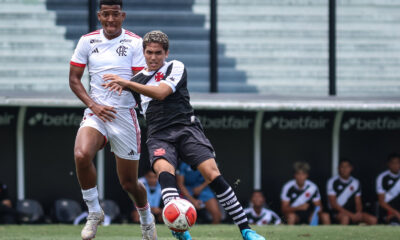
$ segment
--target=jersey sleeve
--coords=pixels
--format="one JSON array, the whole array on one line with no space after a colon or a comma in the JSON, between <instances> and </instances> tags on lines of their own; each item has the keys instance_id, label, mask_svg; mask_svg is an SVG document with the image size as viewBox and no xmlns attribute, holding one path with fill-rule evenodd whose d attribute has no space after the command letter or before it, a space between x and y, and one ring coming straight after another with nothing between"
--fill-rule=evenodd
<instances>
[{"instance_id":1,"label":"jersey sleeve","mask_svg":"<svg viewBox=\"0 0 400 240\"><path fill-rule=\"evenodd\" d=\"M272 218L271 216L271 224L277 225L281 224L281 220L280 218L274 211L270 210Z\"/></svg>"},{"instance_id":2,"label":"jersey sleeve","mask_svg":"<svg viewBox=\"0 0 400 240\"><path fill-rule=\"evenodd\" d=\"M281 193L281 200L284 201L290 201L290 199L288 195L289 185L287 182L283 187Z\"/></svg>"},{"instance_id":3,"label":"jersey sleeve","mask_svg":"<svg viewBox=\"0 0 400 240\"><path fill-rule=\"evenodd\" d=\"M80 67L85 67L88 62L88 54L89 56L90 47L85 38L82 36L79 41L72 56L70 63L72 65Z\"/></svg>"},{"instance_id":4,"label":"jersey sleeve","mask_svg":"<svg viewBox=\"0 0 400 240\"><path fill-rule=\"evenodd\" d=\"M145 59L143 53L143 48L142 44L143 40L141 38L139 42L136 46L133 51L133 52L132 66L131 67L133 71L141 71L146 66Z\"/></svg>"},{"instance_id":5,"label":"jersey sleeve","mask_svg":"<svg viewBox=\"0 0 400 240\"><path fill-rule=\"evenodd\" d=\"M316 185L316 190L312 198L312 201L315 202L322 200L321 199L320 193L318 188Z\"/></svg>"},{"instance_id":6,"label":"jersey sleeve","mask_svg":"<svg viewBox=\"0 0 400 240\"><path fill-rule=\"evenodd\" d=\"M334 191L333 184L334 180L332 177L327 183L327 195L330 196L336 196L336 192Z\"/></svg>"},{"instance_id":7,"label":"jersey sleeve","mask_svg":"<svg viewBox=\"0 0 400 240\"><path fill-rule=\"evenodd\" d=\"M172 68L170 74L167 75L164 81L163 79L161 82L166 84L171 87L171 88L174 94L175 90L181 86L186 79L185 75L186 75L185 71L185 67L183 63L178 61L173 61L172 64Z\"/></svg>"},{"instance_id":8,"label":"jersey sleeve","mask_svg":"<svg viewBox=\"0 0 400 240\"><path fill-rule=\"evenodd\" d=\"M359 181L360 180L357 180L358 186L357 190L356 191L356 196L361 196L361 185Z\"/></svg>"},{"instance_id":9,"label":"jersey sleeve","mask_svg":"<svg viewBox=\"0 0 400 240\"><path fill-rule=\"evenodd\" d=\"M382 174L378 176L376 182L376 190L377 194L385 194L386 192L383 187L382 184L383 176Z\"/></svg>"}]
</instances>

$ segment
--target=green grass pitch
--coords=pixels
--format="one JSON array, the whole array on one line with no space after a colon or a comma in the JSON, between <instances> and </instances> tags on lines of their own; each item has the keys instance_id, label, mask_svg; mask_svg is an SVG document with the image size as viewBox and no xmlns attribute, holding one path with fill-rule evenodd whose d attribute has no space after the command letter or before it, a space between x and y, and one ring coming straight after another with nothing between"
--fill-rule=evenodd
<instances>
[{"instance_id":1,"label":"green grass pitch","mask_svg":"<svg viewBox=\"0 0 400 240\"><path fill-rule=\"evenodd\" d=\"M305 226L278 226L252 227L269 240L291 240L295 239L304 240L380 240L393 240L400 239L400 226L339 226L319 226L315 227ZM0 240L73 240L80 239L80 231L83 226L61 225L27 225L15 226L0 225ZM192 228L191 233L194 240L238 240L242 239L236 227L232 225L197 225ZM100 227L95 240L141 240L141 235L139 225L133 224L127 224L119 225L117 224L105 227ZM163 225L157 225L159 240L171 240L173 239L168 229Z\"/></svg>"}]
</instances>

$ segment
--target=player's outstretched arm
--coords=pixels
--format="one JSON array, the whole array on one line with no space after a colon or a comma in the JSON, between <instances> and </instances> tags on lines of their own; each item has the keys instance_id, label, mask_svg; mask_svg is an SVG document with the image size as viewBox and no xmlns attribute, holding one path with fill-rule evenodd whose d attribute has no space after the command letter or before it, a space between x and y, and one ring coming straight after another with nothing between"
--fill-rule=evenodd
<instances>
[{"instance_id":1,"label":"player's outstretched arm","mask_svg":"<svg viewBox=\"0 0 400 240\"><path fill-rule=\"evenodd\" d=\"M70 65L69 82L70 88L79 99L96 114L99 118L105 122L108 121L112 121L115 117L114 113L115 114L116 112L113 107L107 106L103 106L98 104L92 100L86 91L81 81L82 76L84 72L84 68L72 65Z\"/></svg>"},{"instance_id":2,"label":"player's outstretched arm","mask_svg":"<svg viewBox=\"0 0 400 240\"><path fill-rule=\"evenodd\" d=\"M128 88L140 94L159 100L163 100L173 92L170 86L164 83L160 83L160 85L156 86L145 85L127 80L113 74L106 74L102 77L106 83L102 84L105 88L109 88L109 90L118 92L121 94L123 88Z\"/></svg>"}]
</instances>

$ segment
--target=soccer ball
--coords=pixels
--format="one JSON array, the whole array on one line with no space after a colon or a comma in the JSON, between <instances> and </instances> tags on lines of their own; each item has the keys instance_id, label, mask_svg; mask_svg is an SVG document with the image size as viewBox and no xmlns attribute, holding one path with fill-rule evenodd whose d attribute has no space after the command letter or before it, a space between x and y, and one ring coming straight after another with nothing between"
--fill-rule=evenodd
<instances>
[{"instance_id":1,"label":"soccer ball","mask_svg":"<svg viewBox=\"0 0 400 240\"><path fill-rule=\"evenodd\" d=\"M178 198L170 201L164 208L162 214L163 219L168 228L176 232L186 232L189 228L195 224L197 217L197 213L194 206L188 201L184 199Z\"/></svg>"}]
</instances>

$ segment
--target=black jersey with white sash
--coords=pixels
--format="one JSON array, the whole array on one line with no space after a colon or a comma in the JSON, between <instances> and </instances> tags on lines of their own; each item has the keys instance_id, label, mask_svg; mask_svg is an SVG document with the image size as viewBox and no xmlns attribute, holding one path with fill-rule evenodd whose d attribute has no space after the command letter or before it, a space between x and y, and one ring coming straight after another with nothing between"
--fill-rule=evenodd
<instances>
[{"instance_id":1,"label":"black jersey with white sash","mask_svg":"<svg viewBox=\"0 0 400 240\"><path fill-rule=\"evenodd\" d=\"M298 186L295 180L291 180L284 185L281 194L281 200L285 201L289 201L291 207L297 207L302 205L306 203L310 204L310 208L314 202L321 200L319 190L316 184L309 180L306 180L303 187L301 188Z\"/></svg>"},{"instance_id":2,"label":"black jersey with white sash","mask_svg":"<svg viewBox=\"0 0 400 240\"><path fill-rule=\"evenodd\" d=\"M132 81L146 85L157 86L163 83L167 84L172 89L173 93L162 100L153 99L150 97L132 92L139 105L140 110L146 120L148 132L147 133L149 136L158 131L173 125L181 124L186 125L191 125L194 121L194 112L192 107L190 104L190 98L187 86L187 74L186 69L183 63L179 61L174 60L169 62L165 62L163 66L157 71L153 71L149 72L144 69L134 76L131 80Z\"/></svg>"},{"instance_id":3,"label":"black jersey with white sash","mask_svg":"<svg viewBox=\"0 0 400 240\"><path fill-rule=\"evenodd\" d=\"M274 212L273 211L266 208L262 208L260 214L257 214L253 207L251 207L244 209L245 214L246 213L248 220L250 224L260 225L264 225L269 224L276 225L281 224L281 220L279 216Z\"/></svg>"},{"instance_id":4,"label":"black jersey with white sash","mask_svg":"<svg viewBox=\"0 0 400 240\"><path fill-rule=\"evenodd\" d=\"M400 173L396 174L392 173L391 171L387 170L379 175L377 178L376 185L376 190L377 194L385 194L385 202L389 204L393 207L397 208L397 210L400 210Z\"/></svg>"},{"instance_id":5,"label":"black jersey with white sash","mask_svg":"<svg viewBox=\"0 0 400 240\"><path fill-rule=\"evenodd\" d=\"M327 187L327 196L336 196L336 200L338 204L345 209L352 212L356 211L355 198L357 196L361 196L361 186L359 180L353 177L346 180L339 177L340 176L335 176L328 180Z\"/></svg>"}]
</instances>

